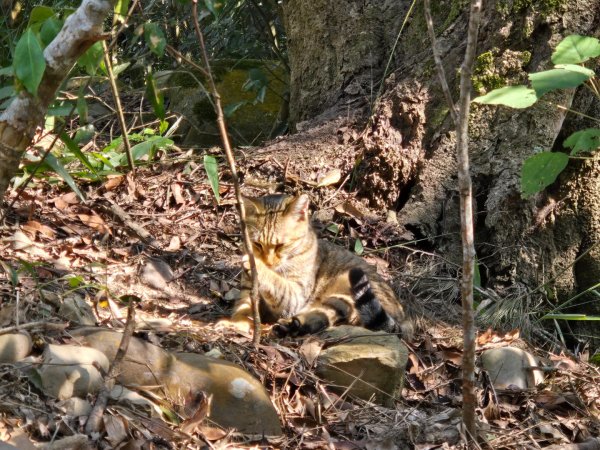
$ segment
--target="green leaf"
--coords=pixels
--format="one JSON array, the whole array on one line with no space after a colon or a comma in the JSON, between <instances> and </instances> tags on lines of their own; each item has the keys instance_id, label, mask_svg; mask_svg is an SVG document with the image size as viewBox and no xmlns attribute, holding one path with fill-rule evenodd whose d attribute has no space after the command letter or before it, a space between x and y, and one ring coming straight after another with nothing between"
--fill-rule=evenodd
<instances>
[{"instance_id":1,"label":"green leaf","mask_svg":"<svg viewBox=\"0 0 600 450\"><path fill-rule=\"evenodd\" d=\"M164 135L167 130L168 130L169 126L169 122L165 120L161 120L159 126L159 134Z\"/></svg>"},{"instance_id":2,"label":"green leaf","mask_svg":"<svg viewBox=\"0 0 600 450\"><path fill-rule=\"evenodd\" d=\"M560 89L575 88L583 83L593 76L593 71L584 72L578 69L585 69L578 66L577 70L573 69L573 66L564 66L562 67L553 69L546 71L529 74L529 79L538 98L542 96L546 93L556 89Z\"/></svg>"},{"instance_id":3,"label":"green leaf","mask_svg":"<svg viewBox=\"0 0 600 450\"><path fill-rule=\"evenodd\" d=\"M15 91L14 86L11 85L0 88L0 100L5 100L3 99L9 98L15 95Z\"/></svg>"},{"instance_id":4,"label":"green leaf","mask_svg":"<svg viewBox=\"0 0 600 450\"><path fill-rule=\"evenodd\" d=\"M117 1L114 8L114 15L119 16L118 19L119 21L123 21L128 12L130 1L131 0L117 0Z\"/></svg>"},{"instance_id":5,"label":"green leaf","mask_svg":"<svg viewBox=\"0 0 600 450\"><path fill-rule=\"evenodd\" d=\"M205 171L206 171L211 187L217 202L217 204L220 204L219 184L218 167L217 162L215 157L211 155L204 155L204 159L203 159Z\"/></svg>"},{"instance_id":6,"label":"green leaf","mask_svg":"<svg viewBox=\"0 0 600 450\"><path fill-rule=\"evenodd\" d=\"M587 61L588 59L600 56L600 41L596 38L578 35L570 35L561 41L556 48L551 58L554 64L578 64Z\"/></svg>"},{"instance_id":7,"label":"green leaf","mask_svg":"<svg viewBox=\"0 0 600 450\"><path fill-rule=\"evenodd\" d=\"M548 319L569 320L572 321L600 321L600 316L589 316L585 314L575 314L577 313L570 314L565 313L561 314L547 314L541 318L544 319Z\"/></svg>"},{"instance_id":8,"label":"green leaf","mask_svg":"<svg viewBox=\"0 0 600 450\"><path fill-rule=\"evenodd\" d=\"M138 160L144 156L148 155L151 159L157 149L167 147L173 145L173 141L167 138L160 136L153 136L147 140L136 145L131 148L131 150L134 161ZM122 165L127 165L127 158L125 154L120 157L119 164Z\"/></svg>"},{"instance_id":9,"label":"green leaf","mask_svg":"<svg viewBox=\"0 0 600 450\"><path fill-rule=\"evenodd\" d=\"M158 119L164 122L165 116L164 99L162 93L158 89L155 81L151 73L149 72L146 78L146 94L149 99L155 113Z\"/></svg>"},{"instance_id":10,"label":"green leaf","mask_svg":"<svg viewBox=\"0 0 600 450\"><path fill-rule=\"evenodd\" d=\"M59 136L61 140L66 146L69 151L86 167L95 174L98 175L94 167L90 162L86 155L81 151L79 147L75 141L70 138L67 133L63 131Z\"/></svg>"},{"instance_id":11,"label":"green leaf","mask_svg":"<svg viewBox=\"0 0 600 450\"><path fill-rule=\"evenodd\" d=\"M166 46L166 40L164 34L161 29L157 24L151 23L145 23L144 26L144 36L147 43L151 51L157 55L157 56L162 57Z\"/></svg>"},{"instance_id":12,"label":"green leaf","mask_svg":"<svg viewBox=\"0 0 600 450\"><path fill-rule=\"evenodd\" d=\"M542 152L529 158L524 162L521 173L521 187L522 195L526 198L542 190L554 182L560 173L564 170L568 163L569 157L565 153Z\"/></svg>"},{"instance_id":13,"label":"green leaf","mask_svg":"<svg viewBox=\"0 0 600 450\"><path fill-rule=\"evenodd\" d=\"M564 141L563 146L571 149L571 155L574 156L581 152L591 152L600 148L600 129L594 128L590 128L582 130L576 132L571 135Z\"/></svg>"},{"instance_id":14,"label":"green leaf","mask_svg":"<svg viewBox=\"0 0 600 450\"><path fill-rule=\"evenodd\" d=\"M207 9L216 17L218 17L219 13L223 7L223 1L211 0L205 0L205 4Z\"/></svg>"},{"instance_id":15,"label":"green leaf","mask_svg":"<svg viewBox=\"0 0 600 450\"><path fill-rule=\"evenodd\" d=\"M77 110L79 117L79 122L85 125L88 121L88 107L87 103L83 89L80 89L78 93L77 104Z\"/></svg>"},{"instance_id":16,"label":"green leaf","mask_svg":"<svg viewBox=\"0 0 600 450\"><path fill-rule=\"evenodd\" d=\"M358 256L362 255L364 251L364 247L360 239L357 238L355 241L354 247L354 251Z\"/></svg>"},{"instance_id":17,"label":"green leaf","mask_svg":"<svg viewBox=\"0 0 600 450\"><path fill-rule=\"evenodd\" d=\"M538 99L534 90L530 89L527 86L521 85L510 86L493 90L485 95L473 99L473 102L477 103L495 105L503 105L519 109L528 107L534 104Z\"/></svg>"},{"instance_id":18,"label":"green leaf","mask_svg":"<svg viewBox=\"0 0 600 450\"><path fill-rule=\"evenodd\" d=\"M10 264L4 261L0 260L0 265L8 276L14 288L15 287L17 286L19 282L19 278L18 273Z\"/></svg>"},{"instance_id":19,"label":"green leaf","mask_svg":"<svg viewBox=\"0 0 600 450\"><path fill-rule=\"evenodd\" d=\"M46 64L40 43L31 29L28 29L21 37L16 45L13 63L14 73L17 78L32 95L37 95L37 89L42 79Z\"/></svg>"},{"instance_id":20,"label":"green leaf","mask_svg":"<svg viewBox=\"0 0 600 450\"><path fill-rule=\"evenodd\" d=\"M0 69L0 76L4 76L11 77L14 75L14 69L12 65Z\"/></svg>"},{"instance_id":21,"label":"green leaf","mask_svg":"<svg viewBox=\"0 0 600 450\"><path fill-rule=\"evenodd\" d=\"M101 42L96 42L78 59L77 64L84 68L87 74L91 76L95 75L102 61L104 56L104 52L103 47Z\"/></svg>"},{"instance_id":22,"label":"green leaf","mask_svg":"<svg viewBox=\"0 0 600 450\"><path fill-rule=\"evenodd\" d=\"M30 16L28 24L28 28L35 24L41 23L54 16L55 16L55 12L51 7L45 6L35 6L32 10Z\"/></svg>"},{"instance_id":23,"label":"green leaf","mask_svg":"<svg viewBox=\"0 0 600 450\"><path fill-rule=\"evenodd\" d=\"M338 225L334 223L332 223L326 227L326 231L327 230L335 234L338 234L340 230L339 229Z\"/></svg>"},{"instance_id":24,"label":"green leaf","mask_svg":"<svg viewBox=\"0 0 600 450\"><path fill-rule=\"evenodd\" d=\"M40 38L44 47L46 46L55 38L62 28L64 22L54 17L49 17L43 24L40 31Z\"/></svg>"},{"instance_id":25,"label":"green leaf","mask_svg":"<svg viewBox=\"0 0 600 450\"><path fill-rule=\"evenodd\" d=\"M113 73L114 77L119 77L117 76L125 70L125 69L129 67L131 63L129 62L125 62L127 63L116 64L118 65L113 66Z\"/></svg>"},{"instance_id":26,"label":"green leaf","mask_svg":"<svg viewBox=\"0 0 600 450\"><path fill-rule=\"evenodd\" d=\"M85 197L78 187L75 182L71 176L60 162L52 153L48 153L46 157L45 162L63 179L76 195L80 198L82 202L85 202Z\"/></svg>"},{"instance_id":27,"label":"green leaf","mask_svg":"<svg viewBox=\"0 0 600 450\"><path fill-rule=\"evenodd\" d=\"M233 103L228 105L223 108L223 112L226 118L228 118L232 116L238 109L247 104L248 104L248 101L243 100L245 101L241 101Z\"/></svg>"}]
</instances>

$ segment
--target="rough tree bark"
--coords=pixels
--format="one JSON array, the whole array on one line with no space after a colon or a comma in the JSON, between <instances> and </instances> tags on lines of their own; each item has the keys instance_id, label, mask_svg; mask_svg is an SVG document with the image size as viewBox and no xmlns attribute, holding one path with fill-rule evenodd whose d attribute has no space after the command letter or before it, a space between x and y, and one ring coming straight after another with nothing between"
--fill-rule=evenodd
<instances>
[{"instance_id":1,"label":"rough tree bark","mask_svg":"<svg viewBox=\"0 0 600 450\"><path fill-rule=\"evenodd\" d=\"M62 29L56 37L44 50L44 57L46 61L46 69L39 87L37 97L23 90L0 117L0 199L2 199L10 181L17 171L20 160L25 150L30 144L35 133L37 126L41 125L49 105L53 100L57 90L79 57L94 43L106 37L103 33L103 21L113 9L116 0L84 0L78 9L68 17Z\"/></svg>"},{"instance_id":2,"label":"rough tree bark","mask_svg":"<svg viewBox=\"0 0 600 450\"><path fill-rule=\"evenodd\" d=\"M528 201L520 197L520 172L523 161L541 149L561 150L563 140L571 132L592 124L544 101L533 107L519 111L503 108L473 105L470 126L470 154L474 188L477 251L484 284L515 303L495 305L517 313L507 316L513 325L527 327L528 315L523 313L531 292L545 282L542 294L558 304L600 280L600 244L594 246L600 239L600 159L572 162L557 183ZM393 73L384 80L384 91L363 134L353 145L363 159L359 167L360 191L373 207L397 210L399 223L418 238L428 238L445 257L456 262L461 261L454 132L446 103L438 82L426 30L422 8L418 5L394 55ZM311 118L342 116L376 91L390 47L411 1L320 2L307 6L302 0L287 0L283 5L291 66L291 118L298 122ZM597 35L600 30L600 0L567 0L485 1L474 83L483 92L500 86L527 82L527 73L550 68L550 53L566 34ZM458 96L458 70L465 47L469 2L458 0L434 1L434 23L443 62L455 100ZM586 91L549 93L547 100L558 105L573 107L600 118L600 106ZM593 248L575 263L588 248Z\"/></svg>"}]
</instances>

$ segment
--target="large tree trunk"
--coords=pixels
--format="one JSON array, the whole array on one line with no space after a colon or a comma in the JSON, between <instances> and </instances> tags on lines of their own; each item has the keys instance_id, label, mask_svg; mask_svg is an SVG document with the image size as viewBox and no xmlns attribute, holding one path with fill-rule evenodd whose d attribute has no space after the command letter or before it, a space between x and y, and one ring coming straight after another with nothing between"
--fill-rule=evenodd
<instances>
[{"instance_id":1,"label":"large tree trunk","mask_svg":"<svg viewBox=\"0 0 600 450\"><path fill-rule=\"evenodd\" d=\"M62 29L56 37L44 50L44 56L46 63L46 69L38 90L38 95L34 96L26 91L22 91L0 117L0 201L3 197L11 179L17 172L20 160L25 150L30 144L35 133L36 127L42 124L49 105L54 99L57 90L68 74L79 57L93 44L103 38L103 24L104 20L112 10L116 0L84 0L78 9L68 17Z\"/></svg>"},{"instance_id":2,"label":"large tree trunk","mask_svg":"<svg viewBox=\"0 0 600 450\"><path fill-rule=\"evenodd\" d=\"M520 172L523 161L541 149L560 149L567 134L591 124L545 102L525 110L473 105L470 124L471 153L479 263L485 285L499 292L506 301L496 304L515 325L527 326L528 316L522 311L543 296L559 304L600 280L600 245L593 247L600 239L600 159L572 162L556 184L528 201L520 197ZM456 262L461 260L454 134L447 107L438 83L420 1L417 6L394 54L393 74L385 80L385 89L361 138L354 145L363 156L359 168L362 194L374 207L395 209L400 223L417 238L430 238L445 257ZM283 3L291 69L291 117L295 121L344 113L346 107L376 91L392 43L411 1L391 2L322 1L308 6L301 0L289 0ZM474 85L482 92L502 85L526 82L528 72L548 69L553 48L567 34L597 35L600 28L600 0L540 1L517 2L507 1L485 2ZM457 97L458 69L464 53L468 15L467 1L449 0L434 2L434 23L451 88ZM561 91L547 95L547 100L600 117L600 107L588 92ZM591 250L576 263L576 259L592 246ZM507 299L516 300L509 309ZM545 282L544 289L533 291Z\"/></svg>"}]
</instances>

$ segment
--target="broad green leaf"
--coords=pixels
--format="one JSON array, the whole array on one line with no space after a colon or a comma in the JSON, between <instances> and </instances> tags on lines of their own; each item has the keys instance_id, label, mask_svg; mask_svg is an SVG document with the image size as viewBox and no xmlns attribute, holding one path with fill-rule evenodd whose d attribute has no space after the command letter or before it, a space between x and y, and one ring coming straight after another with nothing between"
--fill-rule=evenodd
<instances>
[{"instance_id":1,"label":"broad green leaf","mask_svg":"<svg viewBox=\"0 0 600 450\"><path fill-rule=\"evenodd\" d=\"M600 321L600 316L589 316L585 314L569 313L558 314L547 314L541 318L544 319L556 319L561 320L582 321Z\"/></svg>"},{"instance_id":2,"label":"broad green leaf","mask_svg":"<svg viewBox=\"0 0 600 450\"><path fill-rule=\"evenodd\" d=\"M556 48L551 58L554 64L578 64L587 61L588 59L600 56L600 41L596 38L578 35L570 35L561 41Z\"/></svg>"},{"instance_id":3,"label":"broad green leaf","mask_svg":"<svg viewBox=\"0 0 600 450\"><path fill-rule=\"evenodd\" d=\"M587 76L591 78L595 75L594 71L588 68L584 67L580 65L570 64L557 64L556 66L555 64L555 69L563 69L571 71L580 73Z\"/></svg>"},{"instance_id":4,"label":"broad green leaf","mask_svg":"<svg viewBox=\"0 0 600 450\"><path fill-rule=\"evenodd\" d=\"M593 71L583 72L580 70L574 70L566 65L565 67L553 69L546 71L529 74L529 79L538 98L542 96L546 93L556 89L564 89L577 87L593 76Z\"/></svg>"},{"instance_id":5,"label":"broad green leaf","mask_svg":"<svg viewBox=\"0 0 600 450\"><path fill-rule=\"evenodd\" d=\"M600 148L600 129L596 128L589 128L587 129L578 131L569 136L564 142L563 146L571 149L571 155L574 156L581 152L591 152Z\"/></svg>"},{"instance_id":6,"label":"broad green leaf","mask_svg":"<svg viewBox=\"0 0 600 450\"><path fill-rule=\"evenodd\" d=\"M138 160L144 156L148 155L151 159L157 149L167 147L173 144L173 141L167 138L160 136L153 136L147 140L136 145L131 148L131 150L134 161ZM127 165L127 155L121 155L119 161L119 165Z\"/></svg>"},{"instance_id":7,"label":"broad green leaf","mask_svg":"<svg viewBox=\"0 0 600 450\"><path fill-rule=\"evenodd\" d=\"M60 104L50 107L47 112L47 116L54 117L65 117L70 115L74 110L74 106L68 103Z\"/></svg>"},{"instance_id":8,"label":"broad green leaf","mask_svg":"<svg viewBox=\"0 0 600 450\"><path fill-rule=\"evenodd\" d=\"M31 29L28 29L21 37L16 45L13 63L14 72L17 78L31 94L36 95L38 87L42 79L46 64L40 43Z\"/></svg>"},{"instance_id":9,"label":"broad green leaf","mask_svg":"<svg viewBox=\"0 0 600 450\"><path fill-rule=\"evenodd\" d=\"M104 52L103 47L101 42L96 42L78 59L77 64L83 67L88 75L92 76L95 75L102 61L104 56Z\"/></svg>"},{"instance_id":10,"label":"broad green leaf","mask_svg":"<svg viewBox=\"0 0 600 450\"><path fill-rule=\"evenodd\" d=\"M75 155L80 162L92 172L97 175L97 173L94 167L90 162L86 155L82 152L77 144L68 135L68 134L63 131L60 135L60 139L66 146L69 151Z\"/></svg>"},{"instance_id":11,"label":"broad green leaf","mask_svg":"<svg viewBox=\"0 0 600 450\"><path fill-rule=\"evenodd\" d=\"M360 239L357 238L355 241L354 247L354 251L358 256L362 255L364 251L364 247Z\"/></svg>"},{"instance_id":12,"label":"broad green leaf","mask_svg":"<svg viewBox=\"0 0 600 450\"><path fill-rule=\"evenodd\" d=\"M52 153L48 153L45 160L48 165L63 179L76 195L80 198L82 202L85 202L85 197L78 187L75 182L71 176L60 162Z\"/></svg>"},{"instance_id":13,"label":"broad green leaf","mask_svg":"<svg viewBox=\"0 0 600 450\"><path fill-rule=\"evenodd\" d=\"M163 136L168 129L169 127L169 122L165 120L161 120L159 126L159 134Z\"/></svg>"},{"instance_id":14,"label":"broad green leaf","mask_svg":"<svg viewBox=\"0 0 600 450\"><path fill-rule=\"evenodd\" d=\"M524 162L521 173L521 187L522 195L526 198L542 190L554 182L560 173L564 170L568 163L569 157L565 153L542 152L529 158Z\"/></svg>"},{"instance_id":15,"label":"broad green leaf","mask_svg":"<svg viewBox=\"0 0 600 450\"><path fill-rule=\"evenodd\" d=\"M46 6L35 6L32 10L29 18L28 27L30 27L35 24L41 23L54 16L55 14L54 10L50 7Z\"/></svg>"},{"instance_id":16,"label":"broad green leaf","mask_svg":"<svg viewBox=\"0 0 600 450\"><path fill-rule=\"evenodd\" d=\"M477 103L495 105L503 105L519 109L528 107L534 104L538 99L534 90L530 89L527 86L521 85L510 86L493 90L485 95L473 99L473 102Z\"/></svg>"},{"instance_id":17,"label":"broad green leaf","mask_svg":"<svg viewBox=\"0 0 600 450\"><path fill-rule=\"evenodd\" d=\"M62 28L64 22L54 17L49 17L43 24L40 31L40 38L44 46L47 46L57 35Z\"/></svg>"},{"instance_id":18,"label":"broad green leaf","mask_svg":"<svg viewBox=\"0 0 600 450\"><path fill-rule=\"evenodd\" d=\"M155 113L155 114L159 120L164 121L165 117L164 99L162 94L157 87L154 79L151 72L149 72L146 78L146 94L149 99Z\"/></svg>"},{"instance_id":19,"label":"broad green leaf","mask_svg":"<svg viewBox=\"0 0 600 450\"><path fill-rule=\"evenodd\" d=\"M144 26L144 36L147 43L151 51L157 55L157 56L162 57L166 46L166 40L163 32L157 24L153 23L145 23Z\"/></svg>"},{"instance_id":20,"label":"broad green leaf","mask_svg":"<svg viewBox=\"0 0 600 450\"><path fill-rule=\"evenodd\" d=\"M219 184L218 167L217 162L215 157L211 155L204 155L204 159L203 159L205 171L206 171L211 187L217 202L217 204L220 204Z\"/></svg>"}]
</instances>

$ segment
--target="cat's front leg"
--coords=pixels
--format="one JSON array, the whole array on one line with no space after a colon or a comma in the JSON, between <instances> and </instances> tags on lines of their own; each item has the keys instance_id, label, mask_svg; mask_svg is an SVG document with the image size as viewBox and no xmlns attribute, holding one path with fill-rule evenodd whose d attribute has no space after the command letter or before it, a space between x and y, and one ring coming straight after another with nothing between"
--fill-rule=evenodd
<instances>
[{"instance_id":1,"label":"cat's front leg","mask_svg":"<svg viewBox=\"0 0 600 450\"><path fill-rule=\"evenodd\" d=\"M281 319L272 327L272 333L278 337L292 336L292 337L310 334L314 334L324 330L330 326L349 322L352 318L353 312L352 299L345 296L330 296L321 303L310 306L296 315L290 318Z\"/></svg>"}]
</instances>

